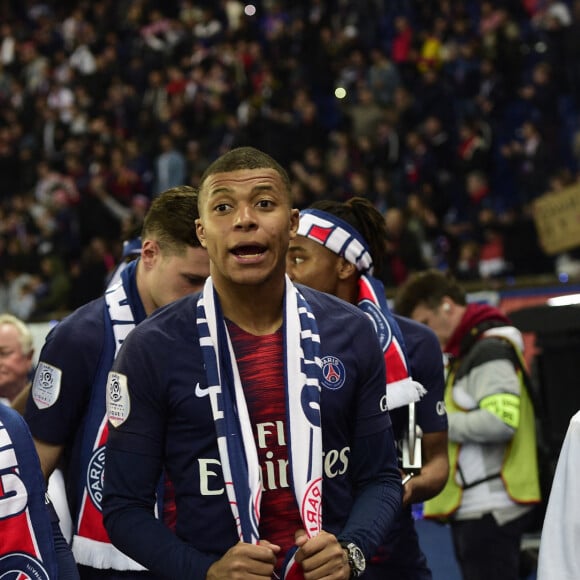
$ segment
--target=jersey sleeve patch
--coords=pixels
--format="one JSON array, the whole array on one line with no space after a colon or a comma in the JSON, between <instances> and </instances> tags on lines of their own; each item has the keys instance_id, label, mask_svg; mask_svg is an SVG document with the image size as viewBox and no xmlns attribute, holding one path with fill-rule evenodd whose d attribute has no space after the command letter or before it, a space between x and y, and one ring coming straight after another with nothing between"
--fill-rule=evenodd
<instances>
[{"instance_id":1,"label":"jersey sleeve patch","mask_svg":"<svg viewBox=\"0 0 580 580\"><path fill-rule=\"evenodd\" d=\"M59 398L61 387L62 371L58 368L44 362L39 362L34 378L32 388L32 398L38 409L43 409L51 407Z\"/></svg>"},{"instance_id":2,"label":"jersey sleeve patch","mask_svg":"<svg viewBox=\"0 0 580 580\"><path fill-rule=\"evenodd\" d=\"M108 419L115 428L120 426L128 418L130 411L130 400L127 383L127 377L123 374L111 371L108 376L107 385L107 413Z\"/></svg>"}]
</instances>

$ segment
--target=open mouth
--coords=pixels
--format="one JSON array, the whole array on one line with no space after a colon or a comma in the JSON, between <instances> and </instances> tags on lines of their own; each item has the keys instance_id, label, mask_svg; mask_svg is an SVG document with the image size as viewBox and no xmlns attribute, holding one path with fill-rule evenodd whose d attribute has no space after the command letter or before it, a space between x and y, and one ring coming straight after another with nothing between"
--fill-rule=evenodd
<instances>
[{"instance_id":1,"label":"open mouth","mask_svg":"<svg viewBox=\"0 0 580 580\"><path fill-rule=\"evenodd\" d=\"M261 255L265 253L266 249L264 246L256 245L241 245L231 250L231 253L240 258L249 259L260 257Z\"/></svg>"}]
</instances>

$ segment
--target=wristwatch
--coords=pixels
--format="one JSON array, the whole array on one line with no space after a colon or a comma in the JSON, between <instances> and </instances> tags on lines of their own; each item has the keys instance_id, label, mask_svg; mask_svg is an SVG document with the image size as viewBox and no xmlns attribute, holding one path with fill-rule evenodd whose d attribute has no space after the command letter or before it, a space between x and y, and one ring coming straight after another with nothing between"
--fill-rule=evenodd
<instances>
[{"instance_id":1,"label":"wristwatch","mask_svg":"<svg viewBox=\"0 0 580 580\"><path fill-rule=\"evenodd\" d=\"M351 571L350 579L358 578L363 574L366 568L366 559L361 549L357 545L352 542L339 542L342 548L346 551L348 563Z\"/></svg>"}]
</instances>

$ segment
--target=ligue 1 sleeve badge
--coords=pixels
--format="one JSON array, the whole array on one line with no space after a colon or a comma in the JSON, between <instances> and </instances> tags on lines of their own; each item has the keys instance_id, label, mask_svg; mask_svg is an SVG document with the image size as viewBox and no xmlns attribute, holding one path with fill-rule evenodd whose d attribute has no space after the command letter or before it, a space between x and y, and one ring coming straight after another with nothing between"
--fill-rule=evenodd
<instances>
[{"instance_id":1,"label":"ligue 1 sleeve badge","mask_svg":"<svg viewBox=\"0 0 580 580\"><path fill-rule=\"evenodd\" d=\"M108 376L107 385L107 413L108 419L114 427L118 427L128 418L130 411L130 401L127 383L127 377L123 374L111 371Z\"/></svg>"},{"instance_id":2,"label":"ligue 1 sleeve badge","mask_svg":"<svg viewBox=\"0 0 580 580\"><path fill-rule=\"evenodd\" d=\"M40 362L36 370L32 386L32 397L35 404L39 409L43 409L51 407L58 399L60 392L62 371L58 368L44 362Z\"/></svg>"}]
</instances>

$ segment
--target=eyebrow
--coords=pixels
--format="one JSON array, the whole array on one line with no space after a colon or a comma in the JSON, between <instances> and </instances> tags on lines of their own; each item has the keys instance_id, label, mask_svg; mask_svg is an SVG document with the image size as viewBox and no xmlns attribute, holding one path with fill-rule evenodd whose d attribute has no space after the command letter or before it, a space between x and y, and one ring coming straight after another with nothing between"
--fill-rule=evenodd
<instances>
[{"instance_id":1,"label":"eyebrow","mask_svg":"<svg viewBox=\"0 0 580 580\"><path fill-rule=\"evenodd\" d=\"M251 190L251 195L254 196L263 193L269 193L278 197L286 201L291 208L292 204L291 192L283 186L281 187L274 183L262 183L254 186ZM219 186L213 190L209 190L207 194L207 198L210 199L220 194L224 194L233 195L233 189L225 185L223 186Z\"/></svg>"},{"instance_id":2,"label":"eyebrow","mask_svg":"<svg viewBox=\"0 0 580 580\"><path fill-rule=\"evenodd\" d=\"M252 187L252 193L257 193L263 191L279 191L269 184L260 184ZM229 187L225 186L220 186L215 189L208 192L208 196L212 196L223 193L229 193L227 194L233 193L233 189Z\"/></svg>"},{"instance_id":3,"label":"eyebrow","mask_svg":"<svg viewBox=\"0 0 580 580\"><path fill-rule=\"evenodd\" d=\"M289 245L289 251L307 251L305 250L307 249L300 245Z\"/></svg>"}]
</instances>

